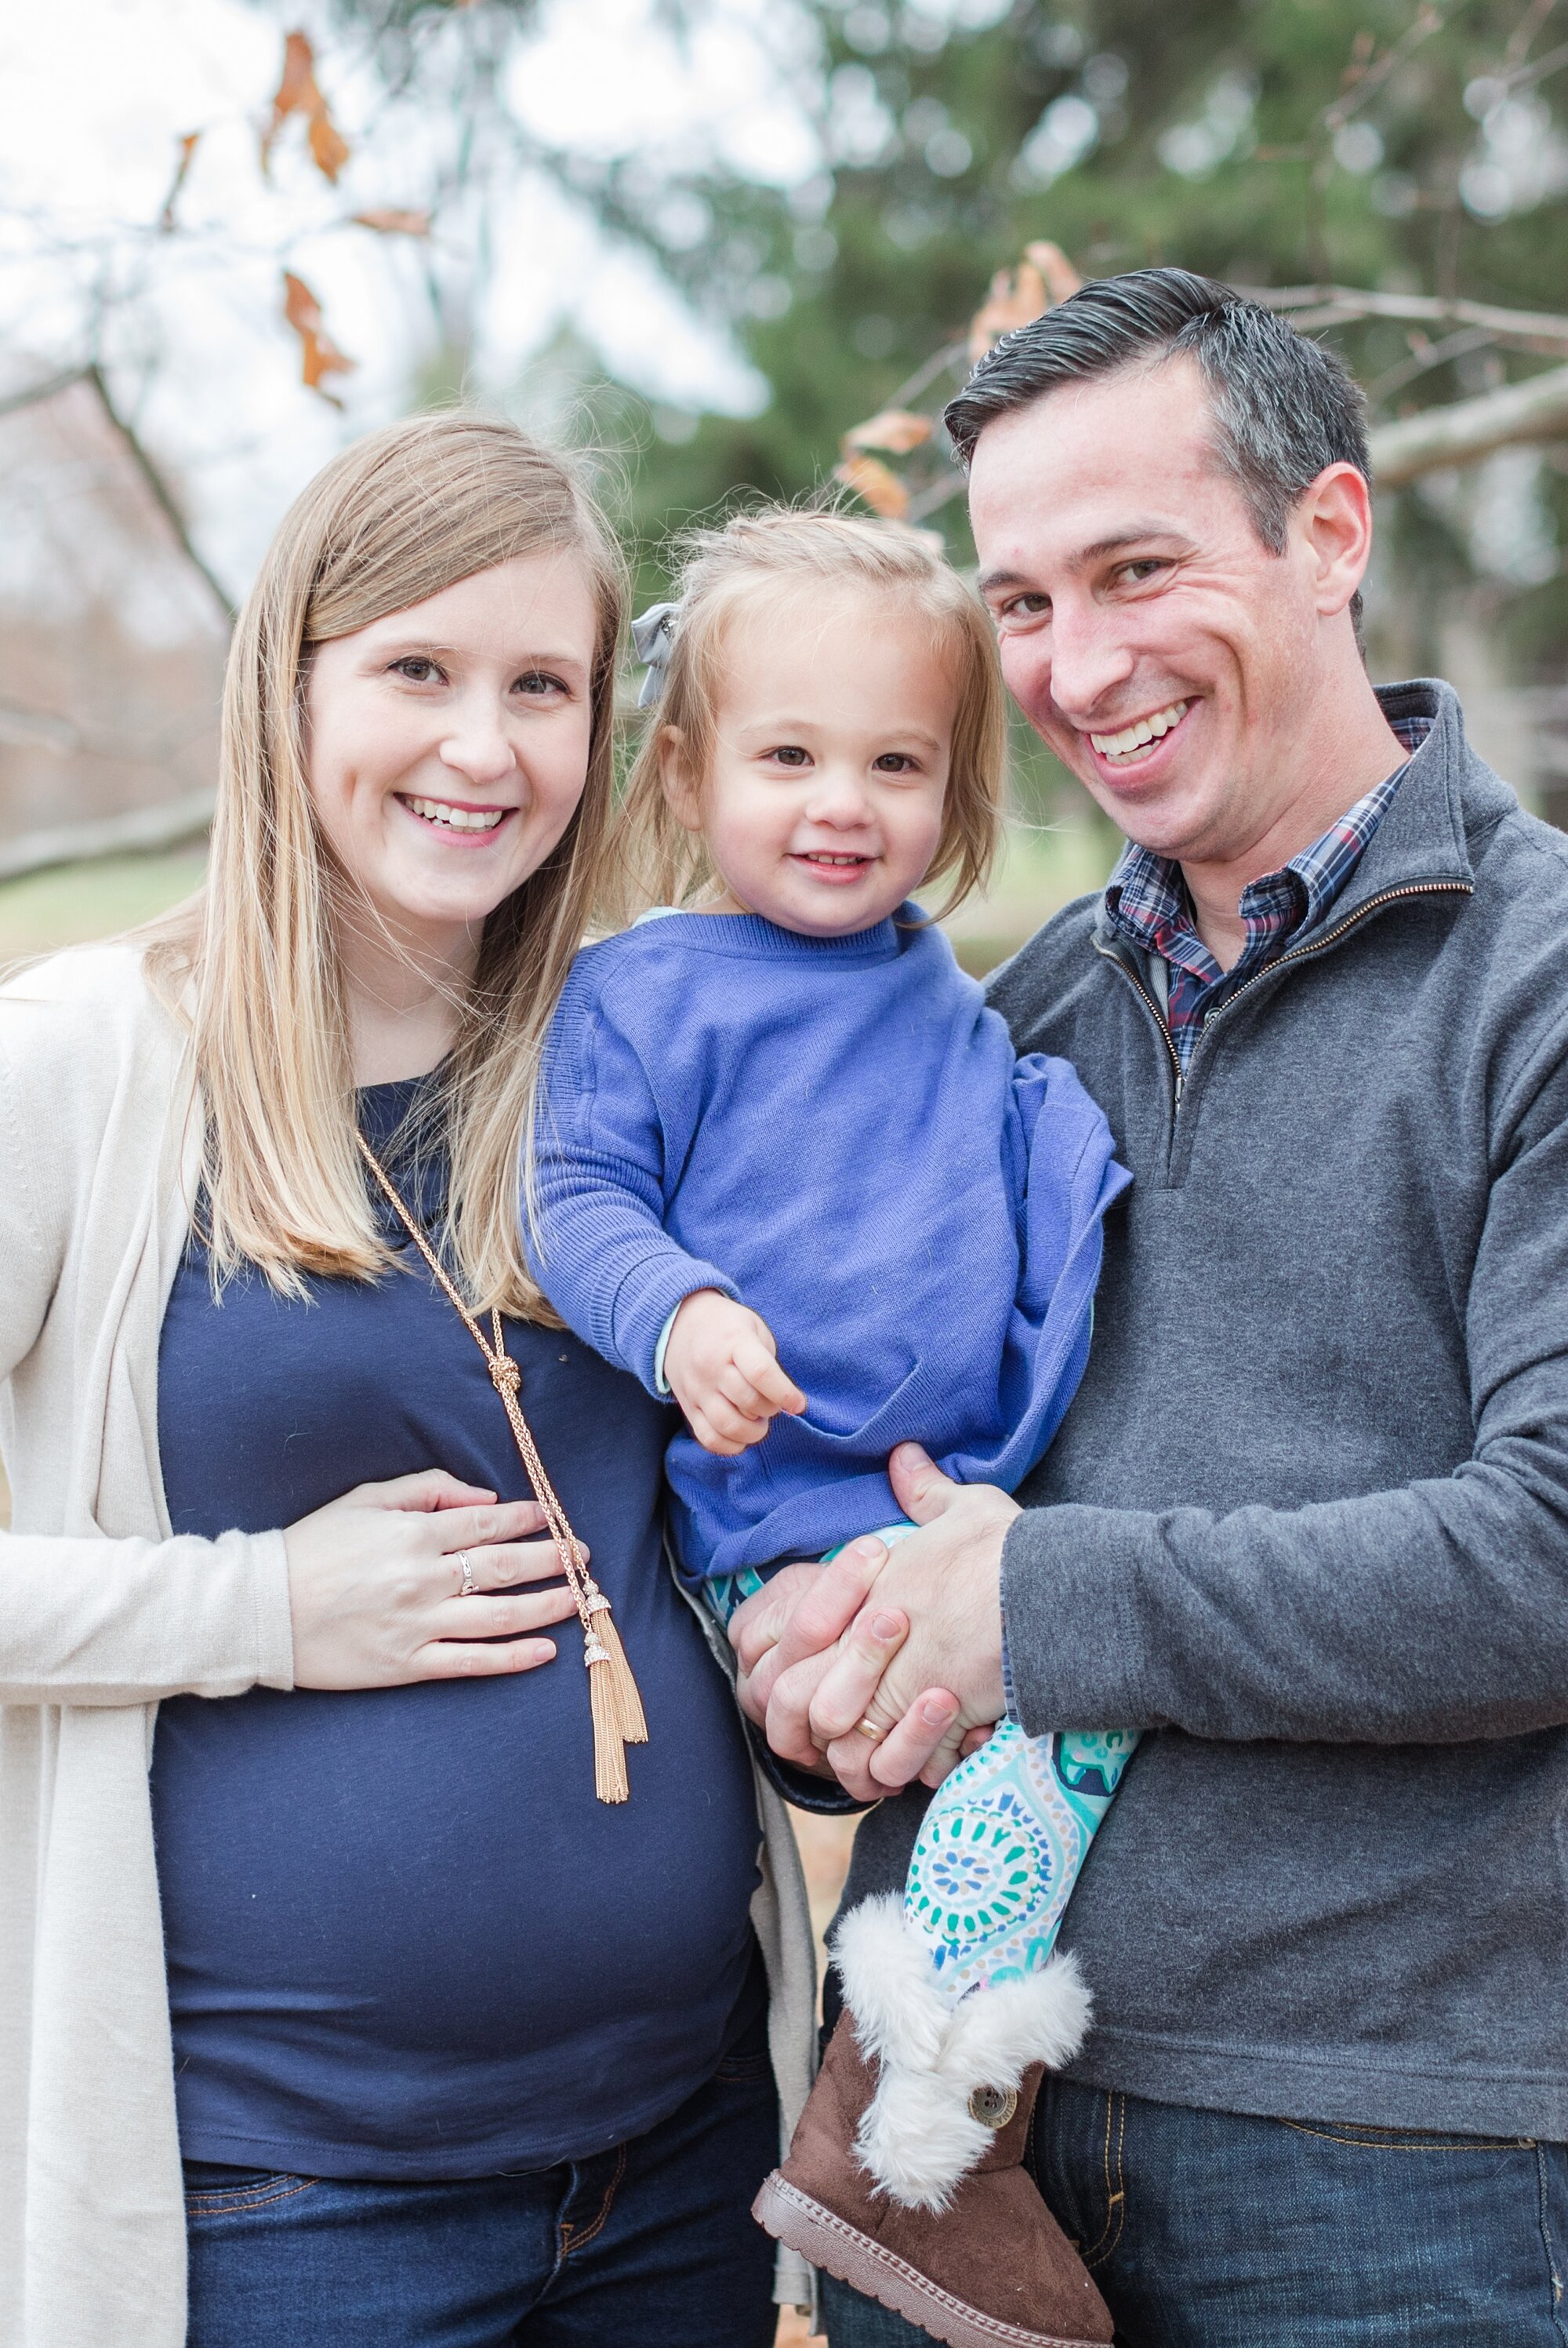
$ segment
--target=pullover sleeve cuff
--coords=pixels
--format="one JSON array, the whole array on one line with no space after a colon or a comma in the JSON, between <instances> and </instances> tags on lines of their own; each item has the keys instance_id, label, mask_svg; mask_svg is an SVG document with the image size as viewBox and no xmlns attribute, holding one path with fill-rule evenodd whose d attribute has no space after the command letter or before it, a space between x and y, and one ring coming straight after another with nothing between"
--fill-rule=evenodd
<instances>
[{"instance_id":1,"label":"pullover sleeve cuff","mask_svg":"<svg viewBox=\"0 0 1568 2348\"><path fill-rule=\"evenodd\" d=\"M649 1392L663 1398L671 1391L663 1380L665 1348L673 1317L688 1295L711 1288L733 1299L739 1298L735 1284L715 1267L672 1248L644 1260L626 1274L616 1295L610 1315L614 1354L639 1377Z\"/></svg>"},{"instance_id":2,"label":"pullover sleeve cuff","mask_svg":"<svg viewBox=\"0 0 1568 2348\"><path fill-rule=\"evenodd\" d=\"M1148 1519L1137 1513L1074 1506L1030 1509L1012 1522L1004 1543L1002 1563L1003 1673L1009 1712L1030 1736L1071 1728L1143 1728L1161 1725L1151 1716L1134 1597Z\"/></svg>"},{"instance_id":3,"label":"pullover sleeve cuff","mask_svg":"<svg viewBox=\"0 0 1568 2348\"><path fill-rule=\"evenodd\" d=\"M821 1777L783 1760L769 1748L764 1733L743 1715L743 1724L757 1765L766 1780L789 1806L815 1816L857 1816L876 1805L864 1803L850 1796L833 1779Z\"/></svg>"}]
</instances>

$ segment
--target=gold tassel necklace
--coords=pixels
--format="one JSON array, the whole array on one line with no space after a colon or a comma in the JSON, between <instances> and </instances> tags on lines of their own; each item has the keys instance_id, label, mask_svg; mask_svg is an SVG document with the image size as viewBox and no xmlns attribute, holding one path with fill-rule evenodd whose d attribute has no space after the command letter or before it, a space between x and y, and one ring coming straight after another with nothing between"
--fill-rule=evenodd
<instances>
[{"instance_id":1,"label":"gold tassel necklace","mask_svg":"<svg viewBox=\"0 0 1568 2348\"><path fill-rule=\"evenodd\" d=\"M596 1794L603 1803L622 1803L630 1797L624 1746L649 1742L646 1721L636 1683L612 1618L610 1601L593 1579L546 1469L518 1402L521 1371L506 1351L500 1313L492 1309L492 1339L487 1339L386 1173L362 1135L355 1135L364 1159L479 1348L507 1416L533 1492L542 1509L583 1628L594 1740Z\"/></svg>"}]
</instances>

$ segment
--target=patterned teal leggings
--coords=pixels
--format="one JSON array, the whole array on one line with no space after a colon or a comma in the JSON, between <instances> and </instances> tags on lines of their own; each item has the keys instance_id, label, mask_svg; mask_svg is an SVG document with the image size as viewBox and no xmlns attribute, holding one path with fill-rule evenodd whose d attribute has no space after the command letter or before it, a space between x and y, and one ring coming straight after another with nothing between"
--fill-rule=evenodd
<instances>
[{"instance_id":1,"label":"patterned teal leggings","mask_svg":"<svg viewBox=\"0 0 1568 2348\"><path fill-rule=\"evenodd\" d=\"M1039 1972L1049 1959L1089 1846L1139 1740L1137 1731L1063 1731L1030 1737L1011 1718L1003 1721L989 1742L952 1771L931 1798L911 1860L905 1894L905 1917L926 1941L939 1984L954 2004L971 1989ZM765 1584L766 1576L749 1570L703 1584L711 1603L724 1622L738 1605ZM892 1544L916 1529L906 1523L880 1529L878 1537Z\"/></svg>"}]
</instances>

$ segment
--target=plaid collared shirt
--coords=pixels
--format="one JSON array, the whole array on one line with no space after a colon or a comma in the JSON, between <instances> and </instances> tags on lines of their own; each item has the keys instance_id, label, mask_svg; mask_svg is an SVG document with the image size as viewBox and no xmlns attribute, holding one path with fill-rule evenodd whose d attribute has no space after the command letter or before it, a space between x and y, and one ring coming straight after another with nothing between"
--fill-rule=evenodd
<instances>
[{"instance_id":1,"label":"plaid collared shirt","mask_svg":"<svg viewBox=\"0 0 1568 2348\"><path fill-rule=\"evenodd\" d=\"M1179 864L1129 842L1106 887L1105 906L1111 926L1136 947L1160 954L1168 969L1167 1026L1184 1076L1207 1017L1231 992L1282 952L1293 933L1322 918L1343 891L1394 797L1405 769L1401 767L1358 802L1318 839L1282 869L1251 882L1241 895L1238 910L1247 932L1242 953L1228 972L1222 969L1195 930L1191 901ZM1392 729L1410 755L1424 742L1433 720L1419 716L1390 721Z\"/></svg>"}]
</instances>

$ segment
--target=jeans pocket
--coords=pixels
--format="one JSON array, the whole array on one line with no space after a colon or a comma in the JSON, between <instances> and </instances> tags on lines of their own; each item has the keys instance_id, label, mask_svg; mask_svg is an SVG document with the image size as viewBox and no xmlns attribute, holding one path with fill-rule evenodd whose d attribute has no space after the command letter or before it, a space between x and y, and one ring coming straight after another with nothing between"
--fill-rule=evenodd
<instances>
[{"instance_id":1,"label":"jeans pocket","mask_svg":"<svg viewBox=\"0 0 1568 2348\"><path fill-rule=\"evenodd\" d=\"M767 2015L764 2009L744 2030L718 2064L712 2075L712 2085L752 2085L773 2076L768 2036Z\"/></svg>"},{"instance_id":2,"label":"jeans pocket","mask_svg":"<svg viewBox=\"0 0 1568 2348\"><path fill-rule=\"evenodd\" d=\"M1339 2146L1378 2151L1460 2154L1535 2149L1536 2139L1521 2137L1496 2137L1350 2123L1306 2122L1281 2118L1280 2125L1296 2134Z\"/></svg>"},{"instance_id":3,"label":"jeans pocket","mask_svg":"<svg viewBox=\"0 0 1568 2348\"><path fill-rule=\"evenodd\" d=\"M771 2076L771 2060L765 2048L759 2053L750 2054L739 2050L721 2062L712 2076L715 2084L753 2084Z\"/></svg>"},{"instance_id":4,"label":"jeans pocket","mask_svg":"<svg viewBox=\"0 0 1568 2348\"><path fill-rule=\"evenodd\" d=\"M188 2218L220 2216L241 2213L267 2206L309 2188L319 2180L295 2173L189 2160L183 2164L185 2211Z\"/></svg>"}]
</instances>

